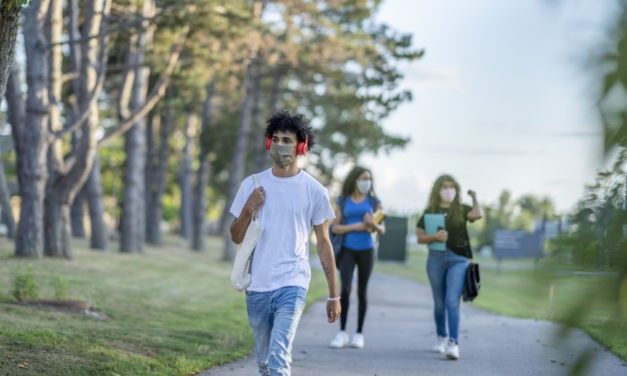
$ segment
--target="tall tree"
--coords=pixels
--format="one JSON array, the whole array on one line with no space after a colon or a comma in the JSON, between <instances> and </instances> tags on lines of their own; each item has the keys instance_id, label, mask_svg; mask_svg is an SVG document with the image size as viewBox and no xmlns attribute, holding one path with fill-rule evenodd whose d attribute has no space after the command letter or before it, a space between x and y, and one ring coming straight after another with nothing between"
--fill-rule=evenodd
<instances>
[{"instance_id":1,"label":"tall tree","mask_svg":"<svg viewBox=\"0 0 627 376\"><path fill-rule=\"evenodd\" d=\"M62 31L62 5L60 0L51 0L49 33L51 49L50 105L50 128L54 133L50 140L51 146L48 156L50 176L46 189L44 225L46 238L44 252L46 256L72 257L70 240L71 228L70 208L76 196L89 176L96 153L96 131L100 124L96 100L102 87L104 72L104 56L106 56L106 42L103 38L106 33L104 27L111 3L110 0L89 2L85 9L85 22L81 39L80 66L77 88L77 107L80 113L75 122L64 127L61 124L61 114L62 54L60 42ZM66 159L62 150L63 145L62 136L80 128L80 136L76 138L76 148Z\"/></svg>"},{"instance_id":2,"label":"tall tree","mask_svg":"<svg viewBox=\"0 0 627 376\"><path fill-rule=\"evenodd\" d=\"M125 72L118 98L118 117L121 123L115 130L107 134L99 143L99 145L127 131L125 149L126 153L122 208L120 228L120 251L127 253L140 252L143 248L146 224L144 204L145 180L145 117L163 97L172 77L173 72L179 59L191 27L182 20L183 26L179 28L178 33L165 66L149 95L148 89L150 69L147 64L146 57L153 38L155 25L150 22L154 19L155 6L153 1L144 1L136 12L139 19L138 30L130 36L125 64ZM192 3L182 6L184 17L197 9Z\"/></svg>"},{"instance_id":3,"label":"tall tree","mask_svg":"<svg viewBox=\"0 0 627 376\"><path fill-rule=\"evenodd\" d=\"M18 32L19 22L19 18L22 4L27 2L24 0L8 0L0 2L0 104L2 103L6 89L7 80L10 73L15 51L15 46Z\"/></svg>"},{"instance_id":4,"label":"tall tree","mask_svg":"<svg viewBox=\"0 0 627 376\"><path fill-rule=\"evenodd\" d=\"M194 140L196 137L198 120L196 114L189 112L186 117L184 132L185 142L182 152L182 160L180 161L179 180L181 191L181 200L179 216L180 220L180 226L179 233L183 238L191 240L192 234L192 204L193 200L192 193L192 155L194 151Z\"/></svg>"},{"instance_id":5,"label":"tall tree","mask_svg":"<svg viewBox=\"0 0 627 376\"><path fill-rule=\"evenodd\" d=\"M211 135L210 133L212 121L212 102L214 98L215 82L211 81L207 86L203 107L201 119L200 144L200 148L198 156L198 167L196 171L196 179L194 187L194 196L192 234L191 249L197 251L204 251L205 220L207 209L206 191L211 171L211 165L209 159L208 143L203 140Z\"/></svg>"},{"instance_id":6,"label":"tall tree","mask_svg":"<svg viewBox=\"0 0 627 376\"><path fill-rule=\"evenodd\" d=\"M169 144L170 136L175 126L175 114L171 104L169 103L172 99L170 93L164 104L166 108L163 112L153 115L148 123L147 138L147 143L148 149L147 156L148 160L146 168L146 218L147 222L146 231L146 241L150 244L161 244L162 240L161 226L163 203L163 197L166 186L166 180L167 164L169 153ZM159 143L155 142L159 139Z\"/></svg>"},{"instance_id":7,"label":"tall tree","mask_svg":"<svg viewBox=\"0 0 627 376\"><path fill-rule=\"evenodd\" d=\"M187 92L194 97L204 98L202 117L201 143L197 156L198 160L194 190L194 233L192 237L192 249L201 251L204 222L209 203L205 196L211 194L213 203L223 205L228 192L227 188L233 154L232 146L222 141L227 138L235 139L237 128L232 124L242 124L241 109L244 74L249 59L250 45L256 43L254 38L250 39L250 30L259 23L253 22L254 16L250 1L231 1L205 8L205 13L200 15L199 27L204 33L196 32L199 43L193 49L193 55L198 62L191 68L185 70L186 75L193 77L193 81L186 79ZM232 117L237 111L239 115L239 120Z\"/></svg>"},{"instance_id":8,"label":"tall tree","mask_svg":"<svg viewBox=\"0 0 627 376\"><path fill-rule=\"evenodd\" d=\"M144 199L145 189L144 171L145 167L145 119L142 117L135 122L126 135L125 151L126 155L124 181L124 193L122 207L120 234L120 251L128 253L140 252L143 248L145 232L145 203ZM148 21L155 15L155 5L153 0L146 0L138 11L138 15L142 20L136 34L131 34L127 59L126 83L131 83L128 105L123 102L122 107L125 113L137 111L144 106L148 92L148 81L150 70L145 64L145 56L153 38L154 26Z\"/></svg>"},{"instance_id":9,"label":"tall tree","mask_svg":"<svg viewBox=\"0 0 627 376\"><path fill-rule=\"evenodd\" d=\"M104 220L103 194L101 180L100 156L97 152L94 156L91 171L85 184L86 202L87 200L91 228L90 247L95 250L106 251L109 249L109 241L108 230Z\"/></svg>"},{"instance_id":10,"label":"tall tree","mask_svg":"<svg viewBox=\"0 0 627 376\"><path fill-rule=\"evenodd\" d=\"M85 210L85 191L84 186L78 193L75 198L72 204L70 209L71 225L71 233L72 237L81 239L86 237L85 226L84 228Z\"/></svg>"},{"instance_id":11,"label":"tall tree","mask_svg":"<svg viewBox=\"0 0 627 376\"><path fill-rule=\"evenodd\" d=\"M84 224L85 214L85 189L84 185L77 195L70 209L71 214L71 226L72 236L76 238L84 238L86 235ZM78 41L80 37L79 23L80 11L78 0L70 0L67 2L68 36L71 41ZM74 95L72 99L65 98L64 105L68 106L70 112L69 117L73 123L78 118L80 111L78 107L78 101L77 94L80 90L80 84L79 80L73 80L72 84ZM69 49L69 58L72 72L79 72L81 64L81 43L72 43ZM76 152L78 141L78 135L76 132L71 135L71 147L73 152Z\"/></svg>"},{"instance_id":12,"label":"tall tree","mask_svg":"<svg viewBox=\"0 0 627 376\"><path fill-rule=\"evenodd\" d=\"M7 105L7 112L8 122L11 126L14 133L16 129L22 129L25 115L24 95L22 91L19 77L20 75L20 70L17 63L14 63L8 80L6 93ZM16 228L12 238L15 238L17 232ZM9 202L9 198L5 196L4 200ZM13 135L14 143L17 138ZM8 187L6 192L8 195Z\"/></svg>"},{"instance_id":13,"label":"tall tree","mask_svg":"<svg viewBox=\"0 0 627 376\"><path fill-rule=\"evenodd\" d=\"M47 169L46 160L48 148L49 102L48 88L49 70L48 49L49 41L43 32L48 10L49 0L33 0L26 10L23 25L24 41L26 53L26 79L28 88L25 109L25 113L14 116L11 124L16 154L17 172L20 194L20 218L16 234L15 251L15 256L30 256L41 257L43 253L43 228L44 196L45 186L47 179ZM23 107L16 106L9 111L21 111ZM15 74L16 80L19 75Z\"/></svg>"}]
</instances>

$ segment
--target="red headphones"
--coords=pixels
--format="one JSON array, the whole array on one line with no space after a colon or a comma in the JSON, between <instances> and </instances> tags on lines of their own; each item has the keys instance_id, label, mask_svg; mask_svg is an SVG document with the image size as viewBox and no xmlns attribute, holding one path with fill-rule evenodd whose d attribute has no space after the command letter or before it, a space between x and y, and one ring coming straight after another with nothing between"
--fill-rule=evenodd
<instances>
[{"instance_id":1,"label":"red headphones","mask_svg":"<svg viewBox=\"0 0 627 376\"><path fill-rule=\"evenodd\" d=\"M308 151L308 137L306 134L306 138L304 142L298 142L296 149L296 154L299 155L305 155ZM270 149L272 142L272 137L267 137L265 146L266 150Z\"/></svg>"}]
</instances>

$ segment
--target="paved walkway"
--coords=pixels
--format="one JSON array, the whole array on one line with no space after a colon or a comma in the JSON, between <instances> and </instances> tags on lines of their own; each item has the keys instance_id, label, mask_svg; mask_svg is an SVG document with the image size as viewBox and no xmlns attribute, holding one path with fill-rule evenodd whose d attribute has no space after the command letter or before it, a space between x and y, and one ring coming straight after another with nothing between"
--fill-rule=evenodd
<instances>
[{"instance_id":1,"label":"paved walkway","mask_svg":"<svg viewBox=\"0 0 627 376\"><path fill-rule=\"evenodd\" d=\"M339 328L339 324L327 324L325 316L325 302L317 302L312 304L302 318L297 334L293 353L292 376L318 376L325 375L348 376L358 375L387 376L432 375L436 376L461 375L501 376L506 375L565 375L575 363L580 351L590 350L594 356L594 363L582 374L589 375L627 375L627 364L611 353L605 350L582 331L573 331L565 341L558 341L556 335L559 326L550 322L503 317L480 310L468 304L462 304L462 313L460 339L460 361L447 360L443 355L429 351L436 338L432 318L432 302L429 287L407 280L380 274L373 274L369 291L369 308L364 329L366 344L363 349L331 349L328 344ZM257 374L254 356L252 355L238 361L202 372L202 376L248 376ZM356 302L352 299L348 324L349 333L354 330L356 318Z\"/></svg>"}]
</instances>

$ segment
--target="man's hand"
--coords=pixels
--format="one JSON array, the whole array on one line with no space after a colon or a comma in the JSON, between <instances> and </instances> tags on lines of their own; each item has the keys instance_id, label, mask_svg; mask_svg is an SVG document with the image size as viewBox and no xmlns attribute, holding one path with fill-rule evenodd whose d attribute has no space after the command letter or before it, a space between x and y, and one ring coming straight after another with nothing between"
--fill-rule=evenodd
<instances>
[{"instance_id":1,"label":"man's hand","mask_svg":"<svg viewBox=\"0 0 627 376\"><path fill-rule=\"evenodd\" d=\"M253 218L254 213L258 211L265 201L265 192L262 186L253 190L243 207L241 215L232 222L230 229L231 239L236 244L241 244L249 225Z\"/></svg>"},{"instance_id":2,"label":"man's hand","mask_svg":"<svg viewBox=\"0 0 627 376\"><path fill-rule=\"evenodd\" d=\"M244 206L244 210L245 210L250 214L254 213L254 212L258 211L265 201L265 191L263 187L260 187L253 190Z\"/></svg>"},{"instance_id":3,"label":"man's hand","mask_svg":"<svg viewBox=\"0 0 627 376\"><path fill-rule=\"evenodd\" d=\"M326 307L328 323L332 323L334 322L339 318L341 311L341 305L339 300L337 301L327 301L327 309Z\"/></svg>"}]
</instances>

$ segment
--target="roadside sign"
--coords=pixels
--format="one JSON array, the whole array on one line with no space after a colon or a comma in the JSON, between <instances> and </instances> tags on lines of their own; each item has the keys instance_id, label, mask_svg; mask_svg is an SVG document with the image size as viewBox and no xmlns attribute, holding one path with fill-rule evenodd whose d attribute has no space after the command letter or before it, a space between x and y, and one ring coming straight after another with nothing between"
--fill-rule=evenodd
<instances>
[{"instance_id":1,"label":"roadside sign","mask_svg":"<svg viewBox=\"0 0 627 376\"><path fill-rule=\"evenodd\" d=\"M500 229L495 232L493 243L493 250L494 254L497 259L514 258L541 258L543 254L544 234L541 230L531 233L519 230L510 230Z\"/></svg>"}]
</instances>

